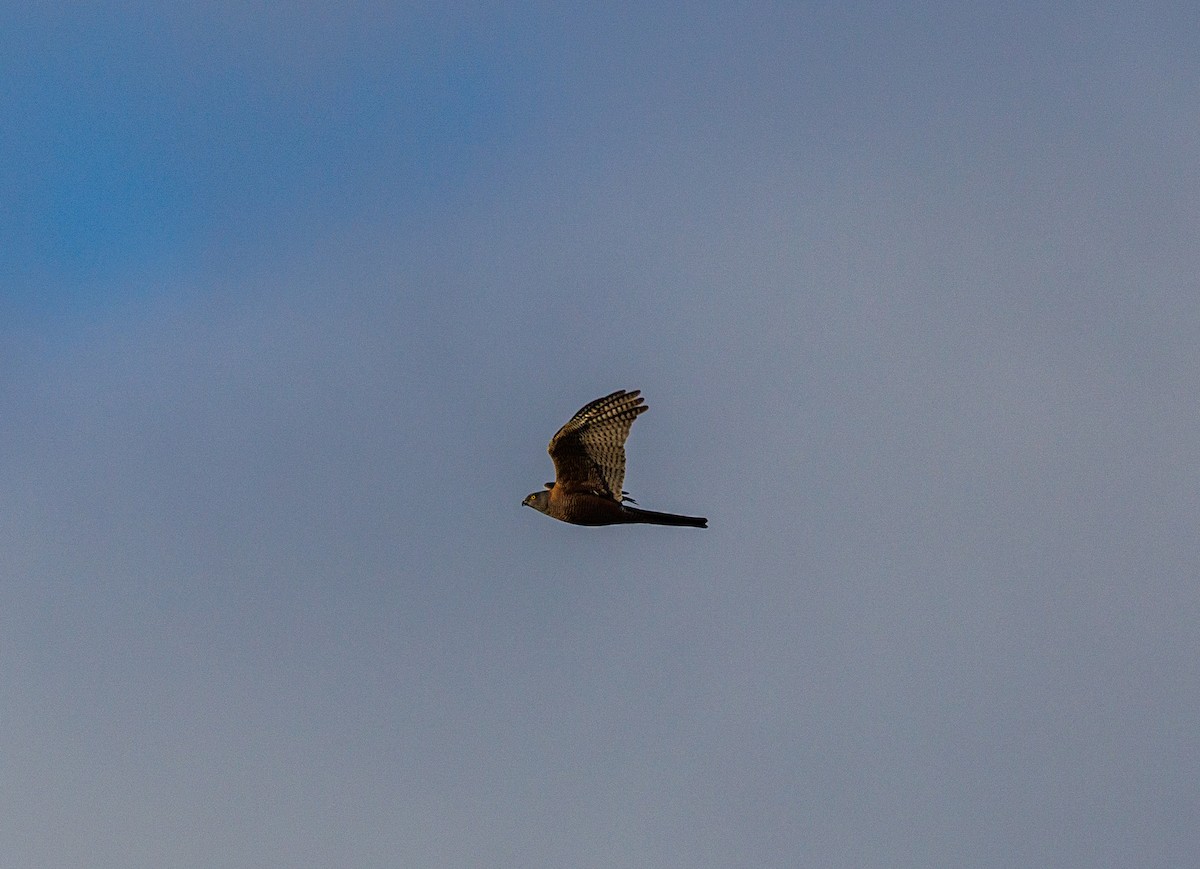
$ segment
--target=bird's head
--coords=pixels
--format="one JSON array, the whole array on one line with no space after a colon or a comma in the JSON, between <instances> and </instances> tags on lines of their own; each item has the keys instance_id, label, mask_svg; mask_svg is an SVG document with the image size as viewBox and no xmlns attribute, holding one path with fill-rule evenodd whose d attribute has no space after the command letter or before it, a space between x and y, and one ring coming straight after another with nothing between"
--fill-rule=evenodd
<instances>
[{"instance_id":1,"label":"bird's head","mask_svg":"<svg viewBox=\"0 0 1200 869\"><path fill-rule=\"evenodd\" d=\"M537 511L545 513L548 506L549 492L545 490L529 494L523 501L521 505L531 507Z\"/></svg>"}]
</instances>

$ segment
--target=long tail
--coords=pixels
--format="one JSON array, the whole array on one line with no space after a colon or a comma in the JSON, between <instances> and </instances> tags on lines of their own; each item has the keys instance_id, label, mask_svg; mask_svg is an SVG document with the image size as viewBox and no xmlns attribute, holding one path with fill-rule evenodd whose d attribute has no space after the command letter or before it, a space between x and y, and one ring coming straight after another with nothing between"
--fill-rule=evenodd
<instances>
[{"instance_id":1,"label":"long tail","mask_svg":"<svg viewBox=\"0 0 1200 869\"><path fill-rule=\"evenodd\" d=\"M707 518L693 517L646 510L625 505L623 511L629 523L640 523L673 526L682 526L702 528L707 528Z\"/></svg>"}]
</instances>

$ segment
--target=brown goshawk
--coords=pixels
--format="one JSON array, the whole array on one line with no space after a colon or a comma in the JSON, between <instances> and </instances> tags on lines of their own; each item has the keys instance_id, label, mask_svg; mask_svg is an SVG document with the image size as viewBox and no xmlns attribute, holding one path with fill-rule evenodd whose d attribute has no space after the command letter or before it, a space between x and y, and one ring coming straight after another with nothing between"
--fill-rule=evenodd
<instances>
[{"instance_id":1,"label":"brown goshawk","mask_svg":"<svg viewBox=\"0 0 1200 869\"><path fill-rule=\"evenodd\" d=\"M545 484L546 490L529 494L522 503L558 520L578 525L602 525L639 523L707 528L707 519L645 510L629 505L632 501L622 489L625 472L625 443L635 417L648 409L638 389L630 392L620 390L583 406L551 439L548 450L555 467L555 482Z\"/></svg>"}]
</instances>

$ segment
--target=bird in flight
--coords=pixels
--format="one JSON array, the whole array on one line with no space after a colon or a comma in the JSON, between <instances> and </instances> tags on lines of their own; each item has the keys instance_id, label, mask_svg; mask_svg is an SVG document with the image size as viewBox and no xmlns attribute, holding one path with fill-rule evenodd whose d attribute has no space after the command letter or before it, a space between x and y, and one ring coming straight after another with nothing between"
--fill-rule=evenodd
<instances>
[{"instance_id":1,"label":"bird in flight","mask_svg":"<svg viewBox=\"0 0 1200 869\"><path fill-rule=\"evenodd\" d=\"M638 389L631 392L620 390L583 406L551 439L548 450L555 467L555 481L545 484L545 490L529 494L522 503L555 519L578 525L651 524L707 528L707 519L643 510L624 502L634 503L622 489L625 472L625 443L635 417L648 409Z\"/></svg>"}]
</instances>

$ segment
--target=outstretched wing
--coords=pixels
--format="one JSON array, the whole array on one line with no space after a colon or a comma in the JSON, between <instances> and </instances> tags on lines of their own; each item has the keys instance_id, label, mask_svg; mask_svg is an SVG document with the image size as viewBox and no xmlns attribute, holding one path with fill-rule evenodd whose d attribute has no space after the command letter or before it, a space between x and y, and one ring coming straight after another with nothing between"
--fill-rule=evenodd
<instances>
[{"instance_id":1,"label":"outstretched wing","mask_svg":"<svg viewBox=\"0 0 1200 869\"><path fill-rule=\"evenodd\" d=\"M647 409L638 389L631 392L620 390L588 404L575 414L569 422L560 429L550 441L548 451L555 465L556 485L568 491L589 491L621 501L625 469L625 455L624 446L634 419Z\"/></svg>"}]
</instances>

